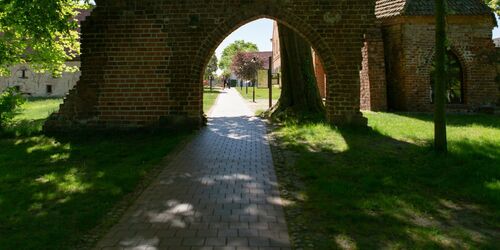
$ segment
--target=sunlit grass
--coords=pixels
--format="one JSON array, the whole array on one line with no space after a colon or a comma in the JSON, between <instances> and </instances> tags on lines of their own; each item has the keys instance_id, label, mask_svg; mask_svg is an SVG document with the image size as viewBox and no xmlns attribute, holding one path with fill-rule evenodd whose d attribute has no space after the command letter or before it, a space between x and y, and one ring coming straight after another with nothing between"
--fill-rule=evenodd
<instances>
[{"instance_id":1,"label":"sunlit grass","mask_svg":"<svg viewBox=\"0 0 500 250\"><path fill-rule=\"evenodd\" d=\"M349 147L343 137L338 131L332 130L331 126L325 123L319 123L297 124L291 123L293 124L288 124L279 131L282 133L285 145L297 145L303 143L305 143L310 151L316 152L326 150L336 152L348 151Z\"/></svg>"},{"instance_id":2,"label":"sunlit grass","mask_svg":"<svg viewBox=\"0 0 500 250\"><path fill-rule=\"evenodd\" d=\"M248 87L248 94L246 87L240 88L241 87L236 87L236 88L243 97L244 98L248 100L252 100L253 98L253 91L252 87ZM269 89L267 88L255 88L256 98L257 99L268 99L269 97ZM277 86L273 86L273 91L272 96L273 100L278 100L281 95L281 90L282 89Z\"/></svg>"},{"instance_id":3,"label":"sunlit grass","mask_svg":"<svg viewBox=\"0 0 500 250\"><path fill-rule=\"evenodd\" d=\"M7 124L5 124L5 128L2 132L4 137L7 135L12 136L28 136L38 134L40 134L44 123L46 118L59 109L59 105L64 101L60 98L59 99L53 98L37 98L35 99L31 98L24 104L18 109L18 114L14 118L14 119Z\"/></svg>"},{"instance_id":4,"label":"sunlit grass","mask_svg":"<svg viewBox=\"0 0 500 250\"><path fill-rule=\"evenodd\" d=\"M59 105L63 102L63 98L52 98L50 99L29 99L26 103L21 106L20 110L20 114L15 117L15 120L19 121L22 120L38 120L47 118L51 114L59 109Z\"/></svg>"},{"instance_id":5,"label":"sunlit grass","mask_svg":"<svg viewBox=\"0 0 500 250\"><path fill-rule=\"evenodd\" d=\"M439 248L493 248L498 245L500 237L500 157L500 120L499 116L473 115L450 115L448 130L450 153L446 156L436 155L432 149L433 125L431 115L407 115L383 113L365 113L373 130L361 129L336 128L323 123L299 123L289 122L275 131L281 146L295 153L295 159L292 163L300 178L301 185L294 191L305 199L301 215L292 218L292 222L306 224L309 231L303 233L315 243L315 249L331 249L357 247L361 249L370 248L434 249Z\"/></svg>"},{"instance_id":6,"label":"sunlit grass","mask_svg":"<svg viewBox=\"0 0 500 250\"><path fill-rule=\"evenodd\" d=\"M370 126L377 131L384 135L389 135L393 138L421 145L432 143L434 132L434 125L432 121L432 116L423 114L407 116L403 115L387 113L380 113L366 112L365 115L369 120ZM448 140L451 146L451 150L457 150L455 145L464 141L468 141L480 144L487 143L495 143L500 144L499 128L500 121L497 116L477 115L448 115Z\"/></svg>"},{"instance_id":7,"label":"sunlit grass","mask_svg":"<svg viewBox=\"0 0 500 250\"><path fill-rule=\"evenodd\" d=\"M211 92L210 89L211 88L206 87L204 88L203 107L204 113L208 113L215 103L215 102L217 98L220 93L220 89L218 88L213 88Z\"/></svg>"}]
</instances>

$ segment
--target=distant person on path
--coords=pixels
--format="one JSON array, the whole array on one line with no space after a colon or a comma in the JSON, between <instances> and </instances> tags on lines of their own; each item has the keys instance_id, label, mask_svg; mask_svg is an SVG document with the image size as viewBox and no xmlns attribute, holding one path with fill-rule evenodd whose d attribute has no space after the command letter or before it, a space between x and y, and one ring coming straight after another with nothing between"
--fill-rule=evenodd
<instances>
[{"instance_id":1,"label":"distant person on path","mask_svg":"<svg viewBox=\"0 0 500 250\"><path fill-rule=\"evenodd\" d=\"M224 86L223 87L224 90L226 88L227 80L228 79L224 77L223 82Z\"/></svg>"}]
</instances>

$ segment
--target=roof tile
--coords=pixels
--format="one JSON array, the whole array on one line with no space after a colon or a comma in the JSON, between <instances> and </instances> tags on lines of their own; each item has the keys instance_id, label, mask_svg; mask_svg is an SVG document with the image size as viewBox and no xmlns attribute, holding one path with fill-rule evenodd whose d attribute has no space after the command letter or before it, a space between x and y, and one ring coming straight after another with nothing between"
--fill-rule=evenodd
<instances>
[{"instance_id":1,"label":"roof tile","mask_svg":"<svg viewBox=\"0 0 500 250\"><path fill-rule=\"evenodd\" d=\"M434 14L435 2L434 0L377 0L375 12L377 18L385 18L397 16L429 16ZM481 0L447 0L448 9L448 13L452 15L492 15L492 10Z\"/></svg>"}]
</instances>

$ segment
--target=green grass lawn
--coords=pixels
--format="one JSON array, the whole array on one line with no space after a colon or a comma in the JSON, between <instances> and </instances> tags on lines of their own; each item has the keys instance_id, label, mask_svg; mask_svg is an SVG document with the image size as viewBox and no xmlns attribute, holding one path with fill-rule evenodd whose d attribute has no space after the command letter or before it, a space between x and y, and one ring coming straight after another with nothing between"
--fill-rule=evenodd
<instances>
[{"instance_id":1,"label":"green grass lawn","mask_svg":"<svg viewBox=\"0 0 500 250\"><path fill-rule=\"evenodd\" d=\"M99 224L107 221L107 213L128 194L134 191L145 175L157 166L167 154L176 148L190 133L186 132L168 133L105 134L95 135L75 134L67 136L48 136L41 133L41 125L50 112L56 109L61 100L38 100L25 104L22 112L9 127L11 133L0 139L0 249L73 249L83 236ZM17 130L24 130L29 127L29 133Z\"/></svg>"},{"instance_id":2,"label":"green grass lawn","mask_svg":"<svg viewBox=\"0 0 500 250\"><path fill-rule=\"evenodd\" d=\"M61 98L51 98L47 99L39 98L34 99L28 99L26 103L19 108L18 113L14 119L7 124L4 133L13 136L27 136L35 134L39 134L42 129L43 124L48 116L59 109L59 105L62 103L63 99Z\"/></svg>"},{"instance_id":3,"label":"green grass lawn","mask_svg":"<svg viewBox=\"0 0 500 250\"><path fill-rule=\"evenodd\" d=\"M267 88L256 88L255 90L256 95L256 99L268 99L269 97L269 89ZM236 87L236 88L243 97L248 100L252 100L253 96L252 87L248 87L248 95L246 92L246 87L240 88L241 87ZM281 94L281 90L278 86L273 86L273 100L278 100Z\"/></svg>"},{"instance_id":4,"label":"green grass lawn","mask_svg":"<svg viewBox=\"0 0 500 250\"><path fill-rule=\"evenodd\" d=\"M207 87L204 88L203 107L204 113L207 113L212 107L214 105L217 98L220 93L220 89L218 88L213 88L212 91Z\"/></svg>"},{"instance_id":5,"label":"green grass lawn","mask_svg":"<svg viewBox=\"0 0 500 250\"><path fill-rule=\"evenodd\" d=\"M446 156L438 156L432 150L433 125L432 116L379 113L366 113L371 129L340 129L321 123L299 124L290 122L275 131L281 146L294 153L295 158L285 171L297 174L298 185L292 185L293 200L300 201L290 206L290 212L297 205L302 211L288 218L292 229L301 224L307 227L300 235L315 245L314 249L375 249L380 248L403 249L436 249L449 248L494 249L500 245L500 118L496 116L470 115L450 115L448 128L450 153Z\"/></svg>"},{"instance_id":6,"label":"green grass lawn","mask_svg":"<svg viewBox=\"0 0 500 250\"><path fill-rule=\"evenodd\" d=\"M54 98L46 99L39 98L35 99L29 99L26 103L22 105L20 112L21 113L14 118L18 121L23 120L34 120L45 119L51 114L59 109L59 105L63 102L63 98Z\"/></svg>"}]
</instances>

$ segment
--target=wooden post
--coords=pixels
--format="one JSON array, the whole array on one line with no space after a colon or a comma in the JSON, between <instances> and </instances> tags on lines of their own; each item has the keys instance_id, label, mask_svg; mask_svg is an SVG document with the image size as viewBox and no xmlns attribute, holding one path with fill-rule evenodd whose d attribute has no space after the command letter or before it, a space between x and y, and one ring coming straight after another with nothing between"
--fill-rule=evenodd
<instances>
[{"instance_id":1,"label":"wooden post","mask_svg":"<svg viewBox=\"0 0 500 250\"><path fill-rule=\"evenodd\" d=\"M272 96L273 91L272 88L273 88L272 83L272 66L273 66L272 62L273 56L269 57L269 64L268 75L268 79L269 97L269 108L272 108L273 103L271 102L273 101Z\"/></svg>"}]
</instances>

